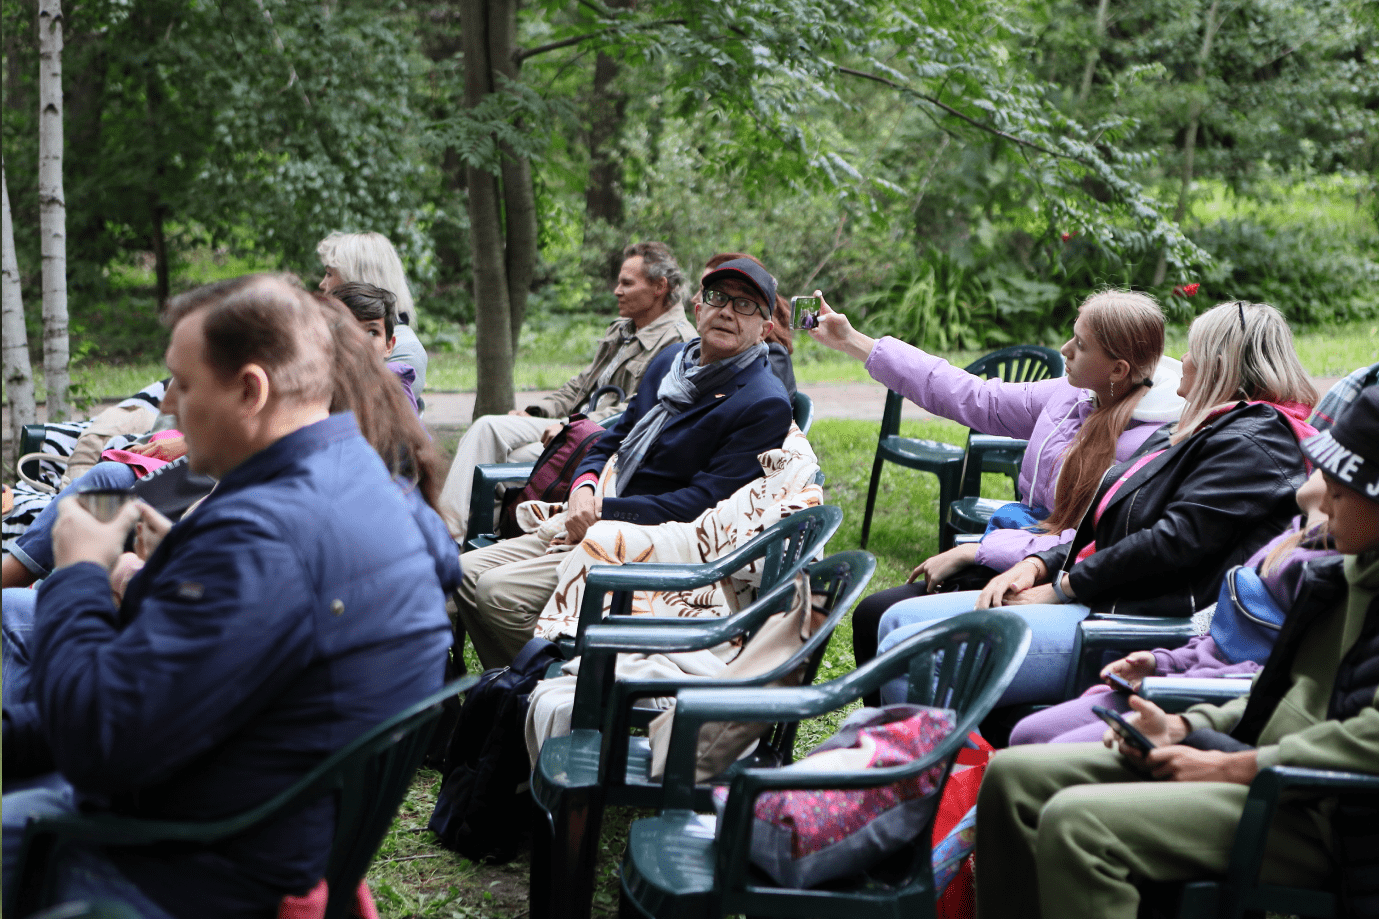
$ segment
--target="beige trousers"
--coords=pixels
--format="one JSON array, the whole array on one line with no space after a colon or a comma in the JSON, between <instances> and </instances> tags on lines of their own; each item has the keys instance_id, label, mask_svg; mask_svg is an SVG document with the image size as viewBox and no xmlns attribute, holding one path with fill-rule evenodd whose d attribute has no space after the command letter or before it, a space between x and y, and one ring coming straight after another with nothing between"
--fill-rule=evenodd
<instances>
[{"instance_id":1,"label":"beige trousers","mask_svg":"<svg viewBox=\"0 0 1379 919\"><path fill-rule=\"evenodd\" d=\"M510 415L488 415L477 419L461 438L440 496L441 515L451 517L448 522L453 537L462 545L466 537L474 470L478 464L510 462L529 462L536 459L542 451L541 436L546 427L557 422L551 419Z\"/></svg>"},{"instance_id":2,"label":"beige trousers","mask_svg":"<svg viewBox=\"0 0 1379 919\"><path fill-rule=\"evenodd\" d=\"M509 665L534 633L539 616L557 586L559 566L568 553L545 554L546 543L534 535L524 535L463 554L461 558L463 576L457 599L459 616L485 669Z\"/></svg>"},{"instance_id":3,"label":"beige trousers","mask_svg":"<svg viewBox=\"0 0 1379 919\"><path fill-rule=\"evenodd\" d=\"M1224 873L1249 787L1237 784L1148 781L1129 767L1117 752L1092 743L1020 746L998 753L984 775L978 802L976 865L978 919L1079 919L1135 919L1139 900L1136 880L1179 881ZM1267 883L1321 887L1332 870L1327 827L1318 812L1304 804L1283 804L1275 817L1262 869Z\"/></svg>"}]
</instances>

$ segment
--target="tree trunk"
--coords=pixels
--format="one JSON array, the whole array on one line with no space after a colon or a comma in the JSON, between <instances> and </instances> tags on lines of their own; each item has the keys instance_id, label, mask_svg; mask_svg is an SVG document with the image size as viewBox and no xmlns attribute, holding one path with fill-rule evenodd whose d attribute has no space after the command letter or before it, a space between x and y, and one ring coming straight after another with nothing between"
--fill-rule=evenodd
<instances>
[{"instance_id":1,"label":"tree trunk","mask_svg":"<svg viewBox=\"0 0 1379 919\"><path fill-rule=\"evenodd\" d=\"M1185 217L1194 175L1195 150L1201 114L1205 106L1205 73L1214 37L1221 24L1217 17L1220 0L1213 0L1207 14L1202 44L1195 71L1197 90L1190 105L1188 122L1184 138L1179 192L1173 218L1175 224L1180 224ZM1167 269L1167 247L1160 252L1152 283L1156 287L1164 283Z\"/></svg>"},{"instance_id":2,"label":"tree trunk","mask_svg":"<svg viewBox=\"0 0 1379 919\"><path fill-rule=\"evenodd\" d=\"M591 220L602 220L616 226L621 224L624 214L621 190L621 171L615 143L621 133L627 101L626 93L614 92L611 87L620 70L616 61L606 53L601 52L596 56L592 96L589 107L588 143L590 159L589 181L586 190L586 216Z\"/></svg>"},{"instance_id":3,"label":"tree trunk","mask_svg":"<svg viewBox=\"0 0 1379 919\"><path fill-rule=\"evenodd\" d=\"M10 443L17 451L22 426L36 422L35 398L23 310L20 280L14 241L11 213L3 164L0 164L0 193L3 197L3 222L0 226L0 295L0 311L3 317L3 374L11 415ZM5 457L5 468L9 469L9 457Z\"/></svg>"},{"instance_id":4,"label":"tree trunk","mask_svg":"<svg viewBox=\"0 0 1379 919\"><path fill-rule=\"evenodd\" d=\"M476 353L477 387L474 417L505 412L514 406L513 367L514 354L501 193L497 176L469 165L465 167L476 312ZM493 69L490 60L490 7L506 4L513 0L460 0L466 107L475 107L494 87Z\"/></svg>"},{"instance_id":5,"label":"tree trunk","mask_svg":"<svg viewBox=\"0 0 1379 919\"><path fill-rule=\"evenodd\" d=\"M40 71L39 80L40 124L39 149L39 185L44 337L44 364L47 417L49 421L68 419L69 357L66 265L65 206L62 169L63 157L63 98L61 62L63 43L63 19L60 0L40 0L39 16Z\"/></svg>"},{"instance_id":6,"label":"tree trunk","mask_svg":"<svg viewBox=\"0 0 1379 919\"><path fill-rule=\"evenodd\" d=\"M509 321L512 352L515 357L526 310L528 296L535 273L538 243L533 178L529 161L524 157L518 157L509 146L503 144L501 174L505 224L505 264L509 302ZM489 60L493 70L514 83L520 78L519 65L515 58L517 0L489 0Z\"/></svg>"},{"instance_id":7,"label":"tree trunk","mask_svg":"<svg viewBox=\"0 0 1379 919\"><path fill-rule=\"evenodd\" d=\"M1078 108L1084 108L1090 93L1096 68L1099 61L1101 47L1106 37L1109 0L1100 0L1096 20L1096 31L1093 45L1087 50L1084 71L1078 96Z\"/></svg>"}]
</instances>

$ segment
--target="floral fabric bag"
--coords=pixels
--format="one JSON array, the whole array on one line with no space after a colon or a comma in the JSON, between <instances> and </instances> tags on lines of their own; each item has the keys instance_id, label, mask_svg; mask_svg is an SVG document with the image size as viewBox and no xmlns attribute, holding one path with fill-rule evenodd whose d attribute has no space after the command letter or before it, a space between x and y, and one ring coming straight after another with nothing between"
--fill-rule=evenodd
<instances>
[{"instance_id":1,"label":"floral fabric bag","mask_svg":"<svg viewBox=\"0 0 1379 919\"><path fill-rule=\"evenodd\" d=\"M762 794L755 802L750 860L780 885L808 888L859 872L916 839L939 801L934 791L945 770L941 763L908 780L870 789L800 789ZM924 756L953 731L957 719L954 711L909 704L859 709L845 720L837 733L803 759L784 769L799 772L867 769L900 765ZM714 791L714 801L720 816L727 802L727 788Z\"/></svg>"}]
</instances>

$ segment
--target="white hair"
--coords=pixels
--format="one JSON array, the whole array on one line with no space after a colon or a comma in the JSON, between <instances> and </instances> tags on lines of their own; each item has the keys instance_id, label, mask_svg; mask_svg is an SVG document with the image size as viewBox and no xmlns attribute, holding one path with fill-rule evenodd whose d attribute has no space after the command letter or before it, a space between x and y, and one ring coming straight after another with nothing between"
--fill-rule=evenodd
<instances>
[{"instance_id":1,"label":"white hair","mask_svg":"<svg viewBox=\"0 0 1379 919\"><path fill-rule=\"evenodd\" d=\"M335 269L342 282L363 282L379 287L392 293L396 299L395 317L398 323L412 325L415 319L415 306L399 256L390 241L383 235L375 232L355 233L333 232L318 244L317 253L324 267Z\"/></svg>"}]
</instances>

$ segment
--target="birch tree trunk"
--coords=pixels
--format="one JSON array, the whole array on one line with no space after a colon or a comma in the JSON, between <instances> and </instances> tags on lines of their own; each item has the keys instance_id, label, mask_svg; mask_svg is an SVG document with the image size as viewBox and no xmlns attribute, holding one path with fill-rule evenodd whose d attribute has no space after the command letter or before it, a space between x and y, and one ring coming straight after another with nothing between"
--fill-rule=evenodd
<instances>
[{"instance_id":1,"label":"birch tree trunk","mask_svg":"<svg viewBox=\"0 0 1379 919\"><path fill-rule=\"evenodd\" d=\"M62 173L63 153L63 98L61 61L63 45L63 19L60 0L40 0L39 19L40 74L39 79L40 121L39 152L39 179L44 357L47 421L68 419L69 357L66 270L65 204Z\"/></svg>"},{"instance_id":2,"label":"birch tree trunk","mask_svg":"<svg viewBox=\"0 0 1379 919\"><path fill-rule=\"evenodd\" d=\"M11 213L3 164L0 164L0 194L3 198L3 215L0 234L0 311L3 317L3 373L11 414L10 444L17 451L23 425L36 422L35 397L29 355Z\"/></svg>"}]
</instances>

